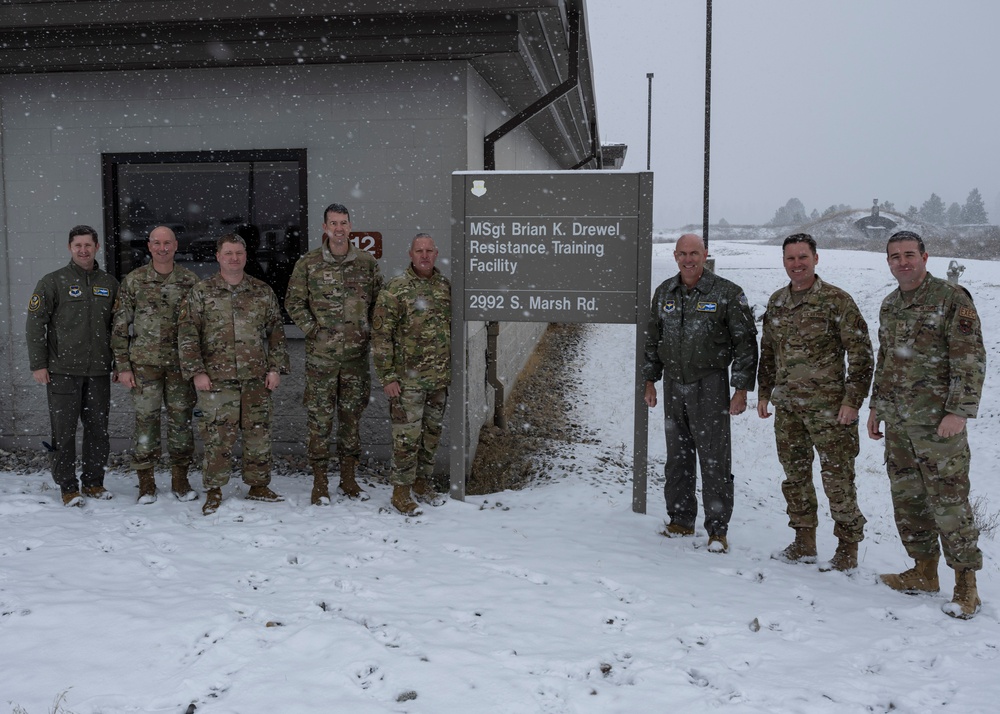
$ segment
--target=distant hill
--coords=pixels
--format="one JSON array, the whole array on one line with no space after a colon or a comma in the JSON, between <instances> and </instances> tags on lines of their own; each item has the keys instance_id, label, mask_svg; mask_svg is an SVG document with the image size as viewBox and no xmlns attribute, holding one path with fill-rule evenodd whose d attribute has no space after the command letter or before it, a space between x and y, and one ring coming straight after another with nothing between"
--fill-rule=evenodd
<instances>
[{"instance_id":1,"label":"distant hill","mask_svg":"<svg viewBox=\"0 0 1000 714\"><path fill-rule=\"evenodd\" d=\"M714 225L710 226L709 241L722 240L757 240L778 245L790 234L803 232L812 235L820 248L829 248L877 251L884 249L884 238L873 239L855 227L855 221L870 215L870 209L856 209L839 212L798 226ZM880 215L890 218L898 224L889 234L901 230L911 230L923 236L929 254L962 258L995 260L1000 259L1000 226L990 225L941 226L910 220L901 214L883 210ZM657 231L653 242L672 242L680 233L691 232L701 234L701 225L690 224L671 231Z\"/></svg>"}]
</instances>

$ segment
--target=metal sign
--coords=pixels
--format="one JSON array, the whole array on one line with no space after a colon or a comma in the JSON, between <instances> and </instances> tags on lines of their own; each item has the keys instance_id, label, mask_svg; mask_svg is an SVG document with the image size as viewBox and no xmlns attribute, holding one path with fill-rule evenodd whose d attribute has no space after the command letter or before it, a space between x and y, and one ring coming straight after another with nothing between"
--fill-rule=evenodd
<instances>
[{"instance_id":1,"label":"metal sign","mask_svg":"<svg viewBox=\"0 0 1000 714\"><path fill-rule=\"evenodd\" d=\"M461 396L452 412L452 497L464 499L464 482L468 467L466 400L465 322L472 321L636 324L636 431L633 480L633 510L645 512L647 411L642 399L644 388L640 365L649 306L652 229L652 174L614 171L525 172L455 172L452 181L452 294L453 394Z\"/></svg>"},{"instance_id":2,"label":"metal sign","mask_svg":"<svg viewBox=\"0 0 1000 714\"><path fill-rule=\"evenodd\" d=\"M453 245L453 261L463 267L464 293L460 302L465 320L635 323L640 193L636 174L574 171L545 173L493 173L456 175L454 181L461 181L464 210L460 218L465 238L460 246Z\"/></svg>"}]
</instances>

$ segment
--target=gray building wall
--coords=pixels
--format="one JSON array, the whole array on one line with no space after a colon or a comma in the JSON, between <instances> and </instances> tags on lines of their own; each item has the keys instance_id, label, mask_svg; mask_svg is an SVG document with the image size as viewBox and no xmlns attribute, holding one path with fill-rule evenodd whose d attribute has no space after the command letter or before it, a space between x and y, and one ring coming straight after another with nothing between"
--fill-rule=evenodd
<instances>
[{"instance_id":1,"label":"gray building wall","mask_svg":"<svg viewBox=\"0 0 1000 714\"><path fill-rule=\"evenodd\" d=\"M380 231L384 237L382 268L388 278L406 269L409 240L418 229L439 237L440 268L450 275L451 171L482 168L482 138L514 113L466 62L423 63L0 76L0 298L0 390L0 442L36 446L50 434L44 389L34 384L28 369L23 330L27 301L39 277L69 262L65 238L71 225L86 223L97 227L104 243L101 153L126 152L302 148L307 149L310 247L318 246L323 207L335 200L351 208L354 229ZM292 370L276 394L275 450L301 448L306 421L301 406L303 361L302 342L292 339ZM498 169L550 169L559 168L524 127L507 136L497 147ZM502 379L511 386L545 325L504 324L500 339ZM492 414L492 394L474 375L484 374L485 332L481 323L470 331L467 354L471 381L483 385L469 394L470 431L477 435L481 415ZM382 459L388 455L388 411L378 387L362 428L368 450ZM131 399L117 384L113 390L112 431L115 449L128 447L132 431Z\"/></svg>"}]
</instances>

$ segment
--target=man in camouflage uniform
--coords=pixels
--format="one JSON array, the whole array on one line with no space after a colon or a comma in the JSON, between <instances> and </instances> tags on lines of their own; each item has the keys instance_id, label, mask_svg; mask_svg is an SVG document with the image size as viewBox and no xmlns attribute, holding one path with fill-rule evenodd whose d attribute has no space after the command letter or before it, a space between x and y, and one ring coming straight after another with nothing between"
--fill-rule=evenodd
<instances>
[{"instance_id":1,"label":"man in camouflage uniform","mask_svg":"<svg viewBox=\"0 0 1000 714\"><path fill-rule=\"evenodd\" d=\"M673 254L680 272L661 284L653 295L645 345L645 401L650 408L657 406L656 382L663 376L665 431L667 450L664 493L670 521L663 535L674 536L693 536L697 514L695 458L700 460L705 521L709 552L728 552L728 526L733 508L734 490L731 463L730 417L746 411L747 390L754 387L757 358L756 326L743 289L705 269L707 253L703 240L693 233L680 236ZM729 365L734 394L730 397Z\"/></svg>"},{"instance_id":2,"label":"man in camouflage uniform","mask_svg":"<svg viewBox=\"0 0 1000 714\"><path fill-rule=\"evenodd\" d=\"M303 401L308 417L308 455L314 476L311 500L314 505L328 505L330 501L327 472L330 456L329 439L335 409L338 421L337 447L340 463L340 487L347 497L368 499L354 478L361 451L359 427L362 414L369 401L371 387L369 357L370 323L376 299L384 284L378 264L369 253L359 250L350 243L351 222L348 208L332 203L324 212L322 245L297 260L288 287L284 306L297 325L306 335L306 380Z\"/></svg>"},{"instance_id":3,"label":"man in camouflage uniform","mask_svg":"<svg viewBox=\"0 0 1000 714\"><path fill-rule=\"evenodd\" d=\"M409 252L411 264L403 274L392 279L379 295L373 320L374 367L389 400L393 440L391 483L393 487L392 504L400 513L417 516L420 512L411 495L411 489L423 501L438 505L445 501L435 492L431 480L451 376L451 301L450 282L434 267L438 252L431 235L422 232L413 238Z\"/></svg>"},{"instance_id":4,"label":"man in camouflage uniform","mask_svg":"<svg viewBox=\"0 0 1000 714\"><path fill-rule=\"evenodd\" d=\"M887 262L900 287L885 298L880 309L879 347L867 429L872 440L884 438L878 426L885 421L886 459L896 523L904 547L916 566L898 574L882 574L880 579L893 589L906 592L938 592L938 566L941 549L956 578L953 600L941 608L949 615L965 619L973 617L980 608L975 572L982 568L982 554L978 546L979 533L969 501L970 452L965 422L977 415L985 373L986 357L980 321L970 295L965 289L929 275L926 266L928 255L920 235L902 230L888 239Z\"/></svg>"},{"instance_id":5,"label":"man in camouflage uniform","mask_svg":"<svg viewBox=\"0 0 1000 714\"><path fill-rule=\"evenodd\" d=\"M124 279L116 301L111 341L119 382L131 390L135 408L135 452L133 462L139 481L139 503L149 504L156 501L154 469L161 452L161 406L166 406L172 490L177 499L187 501L198 497L188 482L188 472L194 449L192 413L196 398L192 382L181 375L177 347L177 324L182 300L198 279L193 272L175 263L174 258L178 244L173 231L164 225L151 230L148 241L151 263L133 270Z\"/></svg>"},{"instance_id":6,"label":"man in camouflage uniform","mask_svg":"<svg viewBox=\"0 0 1000 714\"><path fill-rule=\"evenodd\" d=\"M82 506L81 483L83 496L103 500L111 498L103 483L110 446L108 427L112 362L110 335L113 307L119 281L98 267L96 256L99 246L96 230L81 224L70 230L68 244L71 260L68 265L43 277L38 283L28 305L26 331L28 353L33 379L46 387L52 432L51 468L54 481L60 488L64 506ZM83 471L78 482L75 467L77 422L83 422Z\"/></svg>"},{"instance_id":7,"label":"man in camouflage uniform","mask_svg":"<svg viewBox=\"0 0 1000 714\"><path fill-rule=\"evenodd\" d=\"M233 448L240 430L243 435L243 480L250 486L247 499L275 502L283 499L270 489L272 392L280 384L280 374L288 374L289 362L280 307L273 290L265 283L244 273L247 257L245 242L238 236L226 233L217 242L218 274L196 283L182 303L178 332L180 363L184 378L193 380L197 393L205 451L203 474L207 493L202 512L206 515L216 512L222 502L222 487L229 482Z\"/></svg>"},{"instance_id":8,"label":"man in camouflage uniform","mask_svg":"<svg viewBox=\"0 0 1000 714\"><path fill-rule=\"evenodd\" d=\"M778 455L786 476L782 486L791 528L796 532L793 543L773 557L794 562L815 562L818 503L812 477L813 449L819 453L822 483L829 502L838 544L834 557L824 569L849 570L857 567L858 544L863 538L864 517L857 504L854 463L859 451L858 411L868 393L874 362L867 325L851 295L819 278L814 271L819 259L814 239L807 234L793 234L783 242L783 264L791 283L771 295L764 319L758 375L758 416L770 418L769 402L778 407L774 423Z\"/></svg>"}]
</instances>

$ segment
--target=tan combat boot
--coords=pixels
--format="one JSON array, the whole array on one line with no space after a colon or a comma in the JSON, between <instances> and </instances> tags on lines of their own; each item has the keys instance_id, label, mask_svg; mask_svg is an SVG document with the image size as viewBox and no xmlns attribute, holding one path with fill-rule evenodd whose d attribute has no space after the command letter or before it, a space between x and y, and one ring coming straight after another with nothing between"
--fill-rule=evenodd
<instances>
[{"instance_id":1,"label":"tan combat boot","mask_svg":"<svg viewBox=\"0 0 1000 714\"><path fill-rule=\"evenodd\" d=\"M368 495L361 489L356 480L356 473L357 459L351 458L345 458L340 461L340 478L339 487L347 497L353 499L368 500Z\"/></svg>"},{"instance_id":2,"label":"tan combat boot","mask_svg":"<svg viewBox=\"0 0 1000 714\"><path fill-rule=\"evenodd\" d=\"M146 505L154 503L157 498L157 494L154 474L154 470L151 466L137 470L139 489L139 495L137 499L137 503Z\"/></svg>"},{"instance_id":3,"label":"tan combat boot","mask_svg":"<svg viewBox=\"0 0 1000 714\"><path fill-rule=\"evenodd\" d=\"M251 500L269 502L283 502L284 498L272 490L265 484L251 485L245 498Z\"/></svg>"},{"instance_id":4,"label":"tan combat boot","mask_svg":"<svg viewBox=\"0 0 1000 714\"><path fill-rule=\"evenodd\" d=\"M68 492L62 493L62 500L65 507L81 507L85 504L79 491L74 491L72 492Z\"/></svg>"},{"instance_id":5,"label":"tan combat boot","mask_svg":"<svg viewBox=\"0 0 1000 714\"><path fill-rule=\"evenodd\" d=\"M689 527L671 522L665 526L664 530L660 531L660 534L668 538L675 537L685 537L692 536L696 533L694 527Z\"/></svg>"},{"instance_id":6,"label":"tan combat boot","mask_svg":"<svg viewBox=\"0 0 1000 714\"><path fill-rule=\"evenodd\" d=\"M837 547L834 555L828 563L818 568L823 572L828 572L834 570L842 572L858 568L858 543L840 540Z\"/></svg>"},{"instance_id":7,"label":"tan combat boot","mask_svg":"<svg viewBox=\"0 0 1000 714\"><path fill-rule=\"evenodd\" d=\"M329 483L325 465L315 464L313 468L314 479L311 494L311 501L312 505L323 506L330 504Z\"/></svg>"},{"instance_id":8,"label":"tan combat boot","mask_svg":"<svg viewBox=\"0 0 1000 714\"><path fill-rule=\"evenodd\" d=\"M112 499L113 495L110 491L106 490L102 485L96 485L98 486L84 487L82 490L84 496L96 500L108 500Z\"/></svg>"},{"instance_id":9,"label":"tan combat boot","mask_svg":"<svg viewBox=\"0 0 1000 714\"><path fill-rule=\"evenodd\" d=\"M710 535L707 544L707 550L712 553L725 554L729 552L729 548L727 536L723 535Z\"/></svg>"},{"instance_id":10,"label":"tan combat boot","mask_svg":"<svg viewBox=\"0 0 1000 714\"><path fill-rule=\"evenodd\" d=\"M413 516L421 515L418 505L412 498L411 493L411 487L408 485L397 485L393 487L393 492L391 498L391 503L398 511L404 515Z\"/></svg>"},{"instance_id":11,"label":"tan combat boot","mask_svg":"<svg viewBox=\"0 0 1000 714\"><path fill-rule=\"evenodd\" d=\"M955 570L956 582L952 601L943 605L942 610L950 616L960 619L970 619L977 614L981 606L981 601L978 595L976 579L976 572L972 570Z\"/></svg>"},{"instance_id":12,"label":"tan combat boot","mask_svg":"<svg viewBox=\"0 0 1000 714\"><path fill-rule=\"evenodd\" d=\"M935 593L939 591L938 567L939 555L935 555L933 558L921 559L916 560L914 567L898 574L881 574L880 578L884 584L895 590L912 594L922 592Z\"/></svg>"},{"instance_id":13,"label":"tan combat boot","mask_svg":"<svg viewBox=\"0 0 1000 714\"><path fill-rule=\"evenodd\" d=\"M425 477L417 477L414 482L412 491L418 501L436 507L444 505L447 501L443 494L438 493L434 488L430 480Z\"/></svg>"},{"instance_id":14,"label":"tan combat boot","mask_svg":"<svg viewBox=\"0 0 1000 714\"><path fill-rule=\"evenodd\" d=\"M202 507L203 515L210 515L216 512L221 505L222 501L222 489L217 487L208 489L205 502Z\"/></svg>"},{"instance_id":15,"label":"tan combat boot","mask_svg":"<svg viewBox=\"0 0 1000 714\"><path fill-rule=\"evenodd\" d=\"M197 492L191 487L188 478L188 465L184 464L176 464L171 466L171 488L174 495L179 501L186 501L197 500L198 496Z\"/></svg>"},{"instance_id":16,"label":"tan combat boot","mask_svg":"<svg viewBox=\"0 0 1000 714\"><path fill-rule=\"evenodd\" d=\"M816 536L816 528L812 527L794 528L795 535L793 542L783 550L773 555L773 559L789 562L815 563L817 555Z\"/></svg>"}]
</instances>

